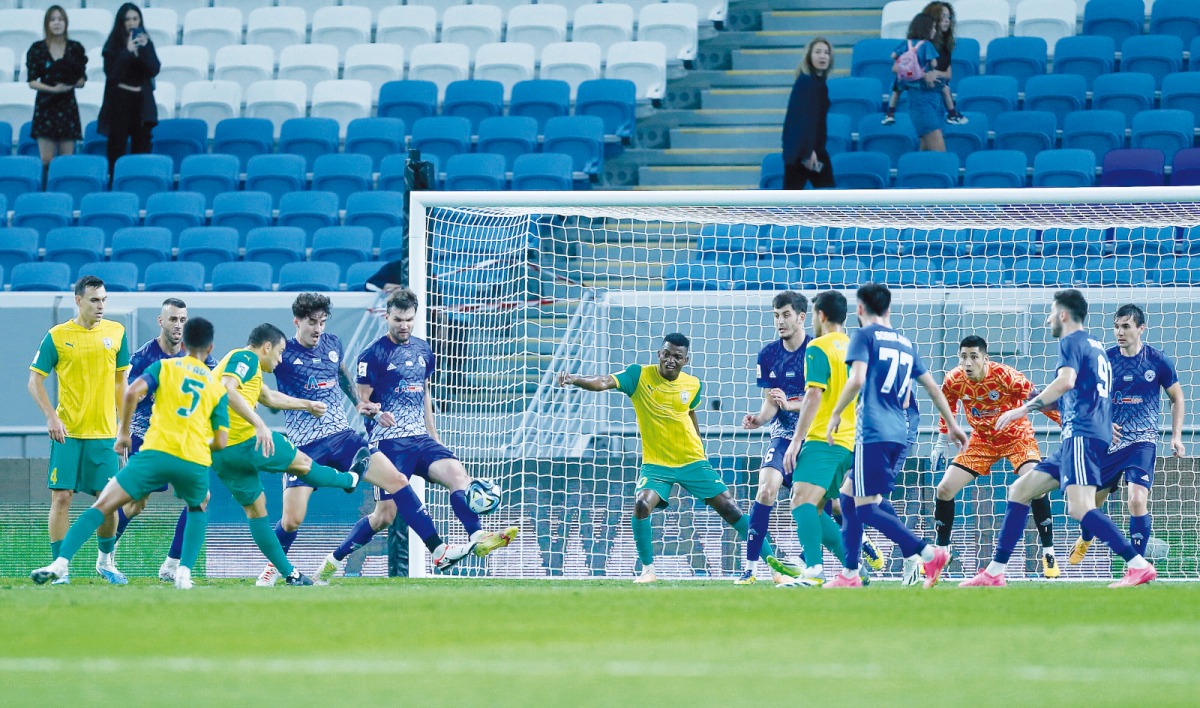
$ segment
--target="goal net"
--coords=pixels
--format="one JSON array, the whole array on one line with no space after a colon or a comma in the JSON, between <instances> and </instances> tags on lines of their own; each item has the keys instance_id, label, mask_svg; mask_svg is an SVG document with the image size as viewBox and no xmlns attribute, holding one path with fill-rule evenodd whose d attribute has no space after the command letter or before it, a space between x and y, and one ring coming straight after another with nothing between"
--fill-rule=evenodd
<instances>
[{"instance_id":1,"label":"goal net","mask_svg":"<svg viewBox=\"0 0 1200 708\"><path fill-rule=\"evenodd\" d=\"M872 279L893 287L893 323L916 343L938 381L957 363L957 343L970 333L986 337L994 360L1013 365L1041 388L1052 380L1057 345L1043 326L1054 289L1080 286L1090 303L1089 332L1110 345L1115 308L1132 301L1149 317L1145 341L1172 355L1188 397L1199 364L1200 257L1200 189L886 191L882 192L413 193L410 279L424 303L418 335L429 338L439 360L434 395L439 433L475 477L493 478L505 490L503 508L484 520L487 528L518 524L522 532L512 547L468 564L458 572L506 577L632 577L637 561L629 522L641 451L633 411L625 395L556 388L555 373L609 374L634 363L651 364L664 334L679 331L692 339L690 371L706 384L698 416L709 458L745 512L753 498L768 433L741 429L742 416L758 410L764 393L755 384L756 354L775 337L770 299L788 288L812 297L823 289L840 289L853 301L853 288ZM727 577L742 569L745 548L715 513L677 488L667 511L653 515L657 571L668 578ZM1199 504L1195 459L1167 459L1170 404L1164 396L1159 458L1151 502L1160 578L1196 579ZM990 559L1013 470L1000 467L959 494L951 577L972 574ZM911 451L892 502L918 535L933 538L933 491L939 476L928 465L938 419L929 400L922 400L921 438ZM1098 542L1081 565L1066 565L1066 553L1080 532L1057 491L1053 498L1056 546L1067 579L1111 578L1123 564ZM771 534L784 553L800 554L785 490L772 515ZM1031 524L1010 565L1009 577L1037 576L1037 536ZM450 538L464 538L443 489L427 488L428 507ZM1046 418L1033 420L1044 455L1060 445L1058 429ZM897 551L873 530L869 532L888 559L881 577L897 577L902 563ZM1119 527L1129 528L1124 487L1106 505ZM1194 405L1183 424L1189 454L1196 452Z\"/></svg>"}]
</instances>

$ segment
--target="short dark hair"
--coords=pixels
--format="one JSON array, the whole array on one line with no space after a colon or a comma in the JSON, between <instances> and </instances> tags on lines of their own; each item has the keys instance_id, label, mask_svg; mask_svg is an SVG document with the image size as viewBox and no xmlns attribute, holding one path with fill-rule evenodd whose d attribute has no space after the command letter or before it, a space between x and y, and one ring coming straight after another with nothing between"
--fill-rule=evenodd
<instances>
[{"instance_id":1,"label":"short dark hair","mask_svg":"<svg viewBox=\"0 0 1200 708\"><path fill-rule=\"evenodd\" d=\"M907 39L914 40L924 40L929 41L934 29L937 25L937 21L929 15L923 13L915 16L910 23L907 33Z\"/></svg>"},{"instance_id":2,"label":"short dark hair","mask_svg":"<svg viewBox=\"0 0 1200 708\"><path fill-rule=\"evenodd\" d=\"M814 298L813 305L814 312L822 312L828 321L834 324L841 325L845 323L848 311L848 304L844 295L837 291L829 290L819 294Z\"/></svg>"},{"instance_id":3,"label":"short dark hair","mask_svg":"<svg viewBox=\"0 0 1200 708\"><path fill-rule=\"evenodd\" d=\"M1082 293L1077 289L1071 289L1059 290L1054 294L1053 299L1054 303L1062 310L1068 311L1073 321L1081 324L1085 321L1088 311L1088 304Z\"/></svg>"},{"instance_id":4,"label":"short dark hair","mask_svg":"<svg viewBox=\"0 0 1200 708\"><path fill-rule=\"evenodd\" d=\"M663 338L664 343L682 347L690 350L690 339L681 333L671 333L666 335Z\"/></svg>"},{"instance_id":5,"label":"short dark hair","mask_svg":"<svg viewBox=\"0 0 1200 708\"><path fill-rule=\"evenodd\" d=\"M976 335L969 335L960 342L960 349L965 348L976 348L981 350L984 354L988 354L988 346L986 341L983 337Z\"/></svg>"},{"instance_id":6,"label":"short dark hair","mask_svg":"<svg viewBox=\"0 0 1200 708\"><path fill-rule=\"evenodd\" d=\"M306 319L318 312L323 312L327 315L331 314L331 301L326 295L315 292L303 292L297 296L292 305L292 314L298 319Z\"/></svg>"},{"instance_id":7,"label":"short dark hair","mask_svg":"<svg viewBox=\"0 0 1200 708\"><path fill-rule=\"evenodd\" d=\"M279 343L285 341L286 337L282 330L270 323L263 323L252 328L246 344L251 347L258 347L265 343Z\"/></svg>"},{"instance_id":8,"label":"short dark hair","mask_svg":"<svg viewBox=\"0 0 1200 708\"><path fill-rule=\"evenodd\" d=\"M1130 303L1122 306L1117 310L1114 316L1114 320L1128 317L1132 318L1135 325L1140 327L1145 325L1145 314L1143 310L1135 304Z\"/></svg>"},{"instance_id":9,"label":"short dark hair","mask_svg":"<svg viewBox=\"0 0 1200 708\"><path fill-rule=\"evenodd\" d=\"M178 298L173 297L169 297L162 302L162 307L170 306L182 309L186 309L187 307L186 303L182 300Z\"/></svg>"},{"instance_id":10,"label":"short dark hair","mask_svg":"<svg viewBox=\"0 0 1200 708\"><path fill-rule=\"evenodd\" d=\"M773 297L772 304L773 309L780 309L789 306L798 314L803 314L807 312L808 308L808 300L803 294L789 290L778 293Z\"/></svg>"},{"instance_id":11,"label":"short dark hair","mask_svg":"<svg viewBox=\"0 0 1200 708\"><path fill-rule=\"evenodd\" d=\"M859 287L856 294L857 298L863 305L869 315L876 316L881 316L890 309L891 293L885 284L871 282Z\"/></svg>"},{"instance_id":12,"label":"short dark hair","mask_svg":"<svg viewBox=\"0 0 1200 708\"><path fill-rule=\"evenodd\" d=\"M203 350L212 345L214 338L214 326L210 321L202 317L188 318L183 329L183 338L184 346L190 350Z\"/></svg>"},{"instance_id":13,"label":"short dark hair","mask_svg":"<svg viewBox=\"0 0 1200 708\"><path fill-rule=\"evenodd\" d=\"M97 288L106 286L104 282L100 277L92 275L86 275L79 278L74 285L74 292L75 296L82 297L88 288Z\"/></svg>"},{"instance_id":14,"label":"short dark hair","mask_svg":"<svg viewBox=\"0 0 1200 708\"><path fill-rule=\"evenodd\" d=\"M390 312L393 308L400 311L417 310L419 305L418 300L414 292L410 289L406 287L401 287L393 292L387 299L386 310Z\"/></svg>"}]
</instances>

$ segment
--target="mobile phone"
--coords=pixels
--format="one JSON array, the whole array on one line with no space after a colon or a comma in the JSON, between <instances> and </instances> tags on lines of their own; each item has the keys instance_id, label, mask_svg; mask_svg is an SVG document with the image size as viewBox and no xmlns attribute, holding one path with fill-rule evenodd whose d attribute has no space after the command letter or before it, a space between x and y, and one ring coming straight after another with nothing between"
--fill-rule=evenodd
<instances>
[{"instance_id":1,"label":"mobile phone","mask_svg":"<svg viewBox=\"0 0 1200 708\"><path fill-rule=\"evenodd\" d=\"M130 39L137 39L140 35L144 34L144 30L140 27L136 27L138 28L133 28L130 32Z\"/></svg>"}]
</instances>

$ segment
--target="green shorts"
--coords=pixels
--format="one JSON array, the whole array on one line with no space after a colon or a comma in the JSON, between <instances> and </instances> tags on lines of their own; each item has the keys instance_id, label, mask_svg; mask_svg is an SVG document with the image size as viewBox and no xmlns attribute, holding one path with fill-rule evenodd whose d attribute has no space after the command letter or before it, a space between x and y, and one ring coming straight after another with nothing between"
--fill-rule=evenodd
<instances>
[{"instance_id":1,"label":"green shorts","mask_svg":"<svg viewBox=\"0 0 1200 708\"><path fill-rule=\"evenodd\" d=\"M634 491L639 492L645 489L653 491L660 497L659 508L667 508L673 485L677 484L693 496L702 500L710 499L728 491L728 487L722 482L718 473L706 459L678 467L669 467L645 463L641 468L637 485Z\"/></svg>"},{"instance_id":2,"label":"green shorts","mask_svg":"<svg viewBox=\"0 0 1200 708\"><path fill-rule=\"evenodd\" d=\"M806 440L803 444L796 462L793 478L793 484L802 482L826 489L825 499L836 499L845 476L852 464L853 452L843 447L816 440Z\"/></svg>"},{"instance_id":3,"label":"green shorts","mask_svg":"<svg viewBox=\"0 0 1200 708\"><path fill-rule=\"evenodd\" d=\"M209 468L203 465L187 461L168 453L156 450L143 450L130 458L128 463L116 476L117 483L134 499L140 499L169 483L177 496L193 508L200 506L208 495L209 487Z\"/></svg>"},{"instance_id":4,"label":"green shorts","mask_svg":"<svg viewBox=\"0 0 1200 708\"><path fill-rule=\"evenodd\" d=\"M286 437L277 432L273 432L274 454L269 457L264 456L256 447L256 439L252 438L225 449L213 452L213 469L221 481L229 490L237 502L243 506L251 505L264 491L259 475L260 471L275 473L284 473L292 463L296 455L296 448Z\"/></svg>"},{"instance_id":5,"label":"green shorts","mask_svg":"<svg viewBox=\"0 0 1200 708\"><path fill-rule=\"evenodd\" d=\"M48 487L52 490L71 490L97 496L111 478L118 473L119 456L113 449L115 438L99 439L83 439L67 437L62 444L52 440L48 472Z\"/></svg>"}]
</instances>

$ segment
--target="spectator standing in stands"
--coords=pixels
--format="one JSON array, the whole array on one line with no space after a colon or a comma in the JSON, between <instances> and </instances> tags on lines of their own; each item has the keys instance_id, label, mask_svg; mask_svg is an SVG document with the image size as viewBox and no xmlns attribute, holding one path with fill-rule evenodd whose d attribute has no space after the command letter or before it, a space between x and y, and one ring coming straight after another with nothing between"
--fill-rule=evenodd
<instances>
[{"instance_id":1,"label":"spectator standing in stands","mask_svg":"<svg viewBox=\"0 0 1200 708\"><path fill-rule=\"evenodd\" d=\"M68 17L62 6L52 5L46 11L44 17L44 39L34 42L27 51L26 62L29 87L37 92L31 127L31 136L37 140L39 152L43 165L43 185L51 162L55 156L73 154L76 141L82 137L81 123L74 90L85 86L87 57L82 44L68 39Z\"/></svg>"},{"instance_id":2,"label":"spectator standing in stands","mask_svg":"<svg viewBox=\"0 0 1200 708\"><path fill-rule=\"evenodd\" d=\"M899 45L892 55L894 60L893 72L897 74L898 82L903 90L908 91L910 117L920 141L920 150L945 152L945 145L941 127L944 121L944 111L939 83L943 74L937 71L938 52L933 43L937 30L937 20L924 13L916 15L910 24L906 40ZM905 54L915 54L915 64L919 65L920 74L910 79L905 76L908 66Z\"/></svg>"},{"instance_id":3,"label":"spectator standing in stands","mask_svg":"<svg viewBox=\"0 0 1200 708\"><path fill-rule=\"evenodd\" d=\"M782 133L782 143L784 166L784 190L802 190L810 181L814 188L833 188L834 178L830 158L826 150L827 116L830 104L826 79L832 69L833 59L831 44L823 38L815 38L809 44L797 71L797 76L790 95Z\"/></svg>"},{"instance_id":4,"label":"spectator standing in stands","mask_svg":"<svg viewBox=\"0 0 1200 708\"><path fill-rule=\"evenodd\" d=\"M958 111L949 84L951 76L951 60L955 42L954 31L956 20L953 8L947 2L931 2L921 12L934 18L937 23L937 33L933 41L935 48L939 51L934 79L941 85L942 99L947 111L946 123L963 125L970 121ZM894 116L900 93L900 85L895 81L885 117L880 121L884 125L894 124Z\"/></svg>"},{"instance_id":5,"label":"spectator standing in stands","mask_svg":"<svg viewBox=\"0 0 1200 708\"><path fill-rule=\"evenodd\" d=\"M157 123L157 108L153 93L153 78L159 73L160 65L153 43L144 28L140 9L132 3L125 3L119 8L111 33L103 48L104 71L107 77L103 101L98 119L98 132L107 136L107 152L110 180L117 160L126 153L127 142L131 144L131 153L136 154L151 152L151 130Z\"/></svg>"}]
</instances>

